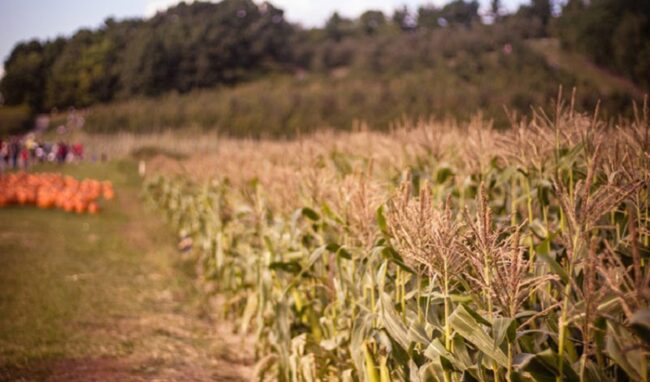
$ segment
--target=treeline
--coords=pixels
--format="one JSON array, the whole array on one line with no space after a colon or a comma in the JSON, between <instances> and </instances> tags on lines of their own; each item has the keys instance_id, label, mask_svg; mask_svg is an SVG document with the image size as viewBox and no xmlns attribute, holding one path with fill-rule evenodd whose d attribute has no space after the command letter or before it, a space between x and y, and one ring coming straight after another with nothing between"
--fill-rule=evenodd
<instances>
[{"instance_id":1,"label":"treeline","mask_svg":"<svg viewBox=\"0 0 650 382\"><path fill-rule=\"evenodd\" d=\"M172 90L185 91L195 88L235 82L245 74L275 64L289 61L288 41L294 29L283 18L282 11L268 4L260 6L249 0L227 0L217 4L197 2L190 5L183 3L148 20L127 20L118 22L109 18L99 30L81 30L68 39L61 38L48 42L33 41L17 45L5 63L6 74L0 85L0 91L8 105L26 103L33 108L41 110L71 106L84 106L134 95L153 95Z\"/></svg>"},{"instance_id":2,"label":"treeline","mask_svg":"<svg viewBox=\"0 0 650 382\"><path fill-rule=\"evenodd\" d=\"M559 36L565 48L582 51L599 64L613 69L646 87L650 85L649 1L641 0L571 0L563 7L559 16L554 15L550 0L533 0L512 14L504 14L500 0L493 0L487 13L479 14L478 1L455 0L442 7L427 5L417 9L399 8L390 15L371 9L353 20L334 13L321 28L306 29L286 21L282 10L268 3L257 4L251 0L224 0L218 3L196 2L189 4L182 3L149 19L108 20L97 30L81 30L69 38L46 41L31 41L17 45L5 63L6 75L0 82L0 92L6 105L20 105L37 112L117 101L124 105L128 100L216 87L213 99L231 99L237 95L222 95L224 87L255 79L293 76L298 79L306 77L308 86L303 88L299 83L283 83L307 109L323 111L319 113L305 112L305 118L296 118L291 112L300 108L289 107L285 114L273 111L273 118L286 124L309 123L336 125L343 117L348 125L354 117L345 111L354 109L356 116L386 124L386 118L404 115L415 117L438 111L444 115L463 117L478 110L495 111L506 105L525 112L531 104L541 104L556 91L558 84L579 85L582 94L590 94L590 84L579 84L571 74L552 67L530 50L525 42L527 38ZM230 123L222 114L216 117L208 111L205 118L192 115L190 121L206 128L216 119L219 125ZM397 85L403 80L413 85L426 84L428 89L411 90ZM629 100L626 95L614 94L612 110ZM347 77L336 86L313 78L335 78ZM580 100L586 105L592 105L596 94ZM341 111L340 101L349 106ZM255 127L244 123L246 131ZM367 105L365 109L349 105ZM234 101L238 106L249 102Z\"/></svg>"},{"instance_id":3,"label":"treeline","mask_svg":"<svg viewBox=\"0 0 650 382\"><path fill-rule=\"evenodd\" d=\"M445 28L470 27L481 22L476 1L456 0L442 7L424 6L415 11L404 8L396 10L391 17L379 11L367 11L357 19L349 19L333 14L323 28L305 30L286 21L282 10L268 3L257 4L251 0L225 0L218 3L197 2L190 4L182 3L147 20L108 20L97 30L81 30L68 39L61 38L51 41L31 41L17 45L5 63L6 74L0 84L0 91L7 105L26 104L37 111L72 106L80 107L140 95L151 96L174 90L180 92L222 84L233 84L271 71L292 72L299 70L327 70L361 61L358 56L367 53L368 39L376 49L368 61L368 70L408 70L410 65L427 64L431 51L439 48L409 36ZM529 19L539 19L543 25L550 16L550 10L538 4L548 4L548 0L535 0L527 15ZM494 7L496 16L499 5L497 0Z\"/></svg>"}]
</instances>

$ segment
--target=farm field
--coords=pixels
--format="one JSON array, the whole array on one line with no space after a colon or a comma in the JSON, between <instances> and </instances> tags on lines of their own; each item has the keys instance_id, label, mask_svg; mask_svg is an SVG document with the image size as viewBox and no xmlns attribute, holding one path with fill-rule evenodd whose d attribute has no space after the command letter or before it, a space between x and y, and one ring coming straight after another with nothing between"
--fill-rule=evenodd
<instances>
[{"instance_id":1,"label":"farm field","mask_svg":"<svg viewBox=\"0 0 650 382\"><path fill-rule=\"evenodd\" d=\"M351 133L322 132L291 141L264 141L222 140L218 152L176 162L160 158L155 162L163 176L148 178L146 196L161 209L177 232L193 241L205 276L226 299L221 308L236 321L241 331L254 334L257 359L256 378L269 380L450 381L613 381L648 380L648 321L650 230L648 195L650 132L647 106L637 109L637 119L613 125L593 115L578 113L560 97L554 112L535 111L530 120L515 121L510 131L496 131L479 118L468 124L422 122L382 133L363 130Z\"/></svg>"},{"instance_id":2,"label":"farm field","mask_svg":"<svg viewBox=\"0 0 650 382\"><path fill-rule=\"evenodd\" d=\"M39 167L34 171L61 171L80 179L91 176L113 181L117 191L116 199L102 204L106 207L97 215L79 215L58 210L41 210L34 207L14 206L0 209L0 365L0 381L41 380L64 381L109 380L134 381L155 379L178 380L245 379L247 364L251 361L245 353L233 351L229 332L217 333L225 327L214 325L216 318L206 312L207 301L196 288L193 261L176 250L175 236L139 199L141 181L137 174L137 164L130 160L105 163Z\"/></svg>"},{"instance_id":3,"label":"farm field","mask_svg":"<svg viewBox=\"0 0 650 382\"><path fill-rule=\"evenodd\" d=\"M112 137L76 134L90 148L112 157L111 162L38 168L33 171L63 170L80 179L91 176L114 183L115 200L103 201L98 215L82 215L12 206L0 210L2 269L1 327L3 379L83 380L92 377L121 380L191 380L382 381L646 381L648 376L650 216L649 212L650 132L648 103L635 106L635 117L614 123L574 109L573 98L565 99L560 94L554 110L535 109L528 118L512 117L512 129L503 131L478 117L469 122L406 122L385 133L362 128L350 132L322 131L289 140L257 140L220 137L212 133L117 134ZM138 162L147 169L144 181L137 175Z\"/></svg>"},{"instance_id":4,"label":"farm field","mask_svg":"<svg viewBox=\"0 0 650 382\"><path fill-rule=\"evenodd\" d=\"M495 382L650 382L650 0L374 0L344 1L182 0L85 1L1 0L0 24L6 25L0 47L0 381Z\"/></svg>"}]
</instances>

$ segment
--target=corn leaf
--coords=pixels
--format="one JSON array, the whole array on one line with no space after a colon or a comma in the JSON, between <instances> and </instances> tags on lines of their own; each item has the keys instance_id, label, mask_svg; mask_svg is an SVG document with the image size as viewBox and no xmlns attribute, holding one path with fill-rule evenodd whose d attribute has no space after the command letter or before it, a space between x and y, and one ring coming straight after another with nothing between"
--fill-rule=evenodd
<instances>
[{"instance_id":1,"label":"corn leaf","mask_svg":"<svg viewBox=\"0 0 650 382\"><path fill-rule=\"evenodd\" d=\"M449 318L450 325L456 332L480 350L498 363L501 367L506 367L508 362L504 353L498 348L494 346L495 340L486 334L477 320L468 311L463 305L459 305Z\"/></svg>"},{"instance_id":2,"label":"corn leaf","mask_svg":"<svg viewBox=\"0 0 650 382\"><path fill-rule=\"evenodd\" d=\"M643 341L648 345L650 345L650 309L646 308L638 310L634 313L630 320L630 327L635 334Z\"/></svg>"},{"instance_id":3,"label":"corn leaf","mask_svg":"<svg viewBox=\"0 0 650 382\"><path fill-rule=\"evenodd\" d=\"M551 349L547 349L537 354L524 353L517 355L514 361L514 365L516 369L527 373L537 382L553 382L561 375L558 368L560 356ZM563 367L563 381L570 382L578 382L579 378L575 371L571 368L571 364L565 360Z\"/></svg>"}]
</instances>

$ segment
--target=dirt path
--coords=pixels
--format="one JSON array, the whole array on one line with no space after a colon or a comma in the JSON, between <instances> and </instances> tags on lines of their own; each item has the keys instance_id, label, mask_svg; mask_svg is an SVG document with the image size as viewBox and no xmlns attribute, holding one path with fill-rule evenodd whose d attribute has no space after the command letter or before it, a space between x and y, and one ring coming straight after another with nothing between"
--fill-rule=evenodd
<instances>
[{"instance_id":1,"label":"dirt path","mask_svg":"<svg viewBox=\"0 0 650 382\"><path fill-rule=\"evenodd\" d=\"M174 236L157 214L146 210L138 199L139 183L132 163L114 163L105 165L86 165L67 170L78 176L92 176L113 179L119 196L99 216L76 216L57 211L42 211L30 208L15 208L0 210L0 317L0 381L211 381L246 381L252 368L251 345L246 340L235 335L229 324L217 317L219 312L211 309L195 283L194 260L182 256L175 249Z\"/></svg>"}]
</instances>

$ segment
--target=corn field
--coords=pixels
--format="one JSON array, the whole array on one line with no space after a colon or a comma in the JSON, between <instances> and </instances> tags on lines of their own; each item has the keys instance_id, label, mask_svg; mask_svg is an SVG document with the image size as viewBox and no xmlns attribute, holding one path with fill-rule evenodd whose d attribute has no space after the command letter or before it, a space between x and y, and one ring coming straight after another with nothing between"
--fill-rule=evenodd
<instances>
[{"instance_id":1,"label":"corn field","mask_svg":"<svg viewBox=\"0 0 650 382\"><path fill-rule=\"evenodd\" d=\"M256 336L256 379L287 381L553 381L649 381L650 341L650 132L647 102L630 121L604 122L598 116L598 110L590 114L576 112L570 102L558 101L554 111L534 110L528 119L513 118L511 130L498 132L479 119L466 124L422 122L397 125L388 133L371 132L361 127L352 133L318 133L291 141L223 141L214 156L185 165L186 175L150 177L145 186L146 199L162 210L181 237L191 238L203 281L212 285L225 302L223 314L236 320L240 332Z\"/></svg>"}]
</instances>

